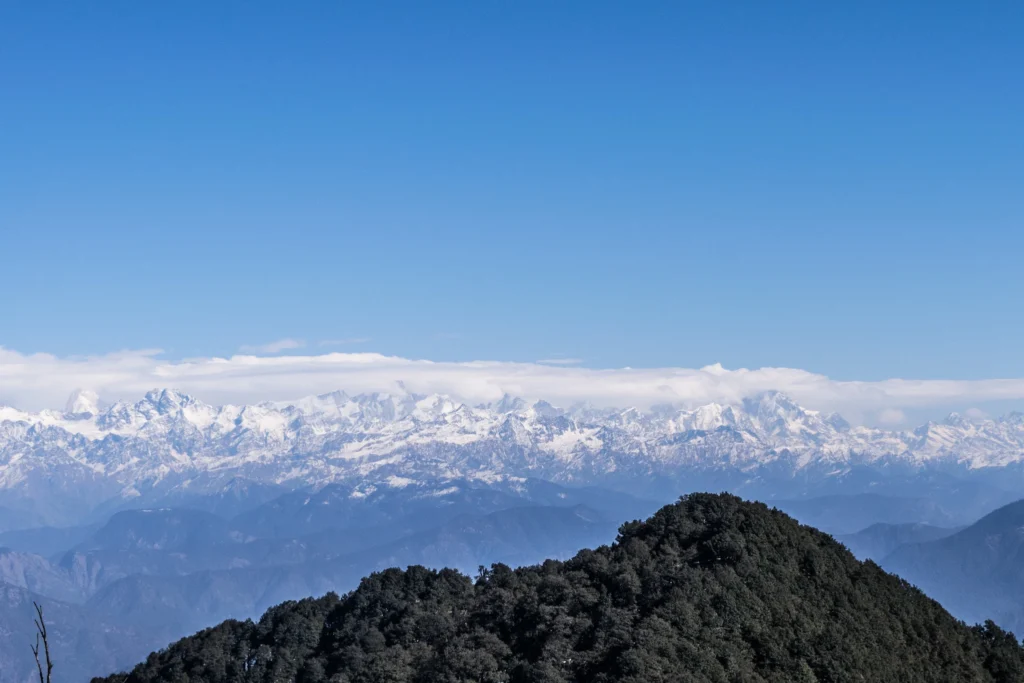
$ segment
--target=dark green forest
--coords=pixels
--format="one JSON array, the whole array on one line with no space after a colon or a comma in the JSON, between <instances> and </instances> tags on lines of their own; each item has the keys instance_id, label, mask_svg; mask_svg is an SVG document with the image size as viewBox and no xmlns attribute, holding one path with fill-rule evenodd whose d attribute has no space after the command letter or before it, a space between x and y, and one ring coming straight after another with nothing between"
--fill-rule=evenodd
<instances>
[{"instance_id":1,"label":"dark green forest","mask_svg":"<svg viewBox=\"0 0 1024 683\"><path fill-rule=\"evenodd\" d=\"M394 569L370 575L351 594L284 603L268 611L258 623L230 621L182 640L149 658L129 673L94 679L94 683L363 682L686 682L983 682L1016 683L1024 681L1024 651L1014 637L990 623L969 628L913 587L870 562L859 562L832 537L800 524L778 511L728 495L694 494L660 510L649 521L624 524L614 545L579 552L572 560L514 569L499 564L482 570L475 581L452 570Z\"/></svg>"}]
</instances>

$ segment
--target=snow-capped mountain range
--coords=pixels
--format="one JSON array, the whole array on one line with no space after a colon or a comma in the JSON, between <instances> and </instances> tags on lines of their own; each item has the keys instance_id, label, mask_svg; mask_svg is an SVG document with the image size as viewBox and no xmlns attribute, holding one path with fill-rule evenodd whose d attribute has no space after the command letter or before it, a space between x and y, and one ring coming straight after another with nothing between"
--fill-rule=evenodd
<instances>
[{"instance_id":1,"label":"snow-capped mountain range","mask_svg":"<svg viewBox=\"0 0 1024 683\"><path fill-rule=\"evenodd\" d=\"M571 485L598 484L637 491L636 481L683 482L699 477L726 476L724 488L760 478L841 477L860 467L903 472L953 470L965 473L1019 468L1024 461L1024 415L1017 412L995 420L969 420L958 415L905 432L851 426L839 416L804 409L780 393L764 393L734 405L709 404L695 409L615 410L578 406L562 410L542 401L531 404L510 396L489 405L470 406L443 395L346 394L340 391L290 402L213 406L171 389L149 391L141 401L102 406L93 392L76 391L63 411L26 412L0 406L0 506L50 495L56 507L73 511L140 497L147 500L169 495L206 495L255 486L281 491L339 481L357 487L400 486L425 480L463 479L486 482L531 477Z\"/></svg>"}]
</instances>

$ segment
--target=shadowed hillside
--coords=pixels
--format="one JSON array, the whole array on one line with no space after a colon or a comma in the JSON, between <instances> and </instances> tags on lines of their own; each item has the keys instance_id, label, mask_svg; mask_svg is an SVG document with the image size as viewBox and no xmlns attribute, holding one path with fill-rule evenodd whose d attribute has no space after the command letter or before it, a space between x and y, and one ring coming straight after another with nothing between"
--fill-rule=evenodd
<instances>
[{"instance_id":1,"label":"shadowed hillside","mask_svg":"<svg viewBox=\"0 0 1024 683\"><path fill-rule=\"evenodd\" d=\"M1019 633L1024 627L1024 501L1018 501L997 510L957 533L931 542L903 545L882 561L885 568L906 577L944 605L954 614L965 619L989 618Z\"/></svg>"}]
</instances>

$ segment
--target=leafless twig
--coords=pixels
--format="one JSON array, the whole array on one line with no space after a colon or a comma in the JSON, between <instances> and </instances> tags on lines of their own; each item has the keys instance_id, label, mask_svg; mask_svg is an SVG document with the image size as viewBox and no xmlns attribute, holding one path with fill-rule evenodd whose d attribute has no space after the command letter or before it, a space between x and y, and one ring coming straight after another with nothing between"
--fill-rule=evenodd
<instances>
[{"instance_id":1,"label":"leafless twig","mask_svg":"<svg viewBox=\"0 0 1024 683\"><path fill-rule=\"evenodd\" d=\"M38 616L34 621L37 631L35 644L31 647L37 666L40 683L50 683L53 666L50 655L47 629L43 615L43 611L42 606L35 602L32 602ZM40 659L40 643L42 646L46 668L44 677L43 665Z\"/></svg>"}]
</instances>

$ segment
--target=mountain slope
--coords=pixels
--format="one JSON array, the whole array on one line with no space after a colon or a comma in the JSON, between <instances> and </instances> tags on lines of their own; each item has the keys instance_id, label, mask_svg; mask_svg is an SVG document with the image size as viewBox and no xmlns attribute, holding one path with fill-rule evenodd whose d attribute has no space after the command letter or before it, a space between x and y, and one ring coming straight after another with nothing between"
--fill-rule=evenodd
<instances>
[{"instance_id":1,"label":"mountain slope","mask_svg":"<svg viewBox=\"0 0 1024 683\"><path fill-rule=\"evenodd\" d=\"M54 679L60 681L80 681L99 668L109 669L128 665L142 646L151 643L129 628L124 628L115 620L107 620L88 613L81 607L42 597L24 588L0 582L0 680L12 683L25 683L36 679L36 669L29 647L34 637L32 622L35 615L32 603L36 601L44 606L44 614L50 633L50 647L55 666Z\"/></svg>"},{"instance_id":2,"label":"mountain slope","mask_svg":"<svg viewBox=\"0 0 1024 683\"><path fill-rule=\"evenodd\" d=\"M313 490L305 489L284 495L237 516L232 521L234 528L256 537L285 538L337 529L361 529L399 525L410 531L434 527L463 514L478 515L526 505L567 506L585 505L624 519L651 513L658 508L657 504L617 492L593 488L571 488L533 479L487 482L451 479L418 481L390 479L380 483L362 482L352 485L329 484Z\"/></svg>"},{"instance_id":3,"label":"mountain slope","mask_svg":"<svg viewBox=\"0 0 1024 683\"><path fill-rule=\"evenodd\" d=\"M39 555L16 551L6 548L0 548L0 583L19 587L39 595L43 595L64 602L76 603L84 600L85 594L74 582L70 576Z\"/></svg>"},{"instance_id":4,"label":"mountain slope","mask_svg":"<svg viewBox=\"0 0 1024 683\"><path fill-rule=\"evenodd\" d=\"M418 565L436 568L448 567L473 574L483 564L503 563L515 566L541 561L547 558L568 558L585 546L607 543L614 538L616 525L601 514L584 506L566 507L534 506L508 509L485 515L461 515L437 528L403 538L391 544L372 549L367 555L373 555L377 569Z\"/></svg>"},{"instance_id":5,"label":"mountain slope","mask_svg":"<svg viewBox=\"0 0 1024 683\"><path fill-rule=\"evenodd\" d=\"M943 539L900 547L882 561L884 567L903 576L943 604L954 614L968 620L989 618L1018 633L1024 633L1024 499L998 509L967 528Z\"/></svg>"},{"instance_id":6,"label":"mountain slope","mask_svg":"<svg viewBox=\"0 0 1024 683\"><path fill-rule=\"evenodd\" d=\"M87 604L98 614L116 614L126 623L134 624L144 630L167 634L165 641L222 619L254 617L277 602L323 592L351 590L366 574L394 566L425 565L439 568L452 565L473 572L481 565L501 560L515 564L539 561L550 556L568 557L590 542L606 542L614 537L615 525L589 509L536 506L503 510L485 515L462 515L442 525L375 546L352 548L347 531L316 536L316 550L300 564L264 565L227 570L194 572L186 575L132 575L113 582L99 590Z\"/></svg>"},{"instance_id":7,"label":"mountain slope","mask_svg":"<svg viewBox=\"0 0 1024 683\"><path fill-rule=\"evenodd\" d=\"M836 536L837 540L841 542L859 559L870 559L879 561L886 557L899 547L906 544L916 544L941 539L956 533L960 529L940 527L920 523L890 524L876 523L856 533Z\"/></svg>"},{"instance_id":8,"label":"mountain slope","mask_svg":"<svg viewBox=\"0 0 1024 683\"><path fill-rule=\"evenodd\" d=\"M151 683L189 679L209 682L295 680L310 683L325 681L582 681L639 683L643 681L882 681L1017 682L1024 678L1024 652L1016 641L993 626L967 628L914 588L870 563L861 563L830 537L798 524L780 512L730 496L698 494L664 508L646 522L625 524L615 545L584 551L570 560L514 570L496 564L474 583L453 570L389 570L367 577L353 594L283 604L267 612L259 623L226 622L154 654L130 673L102 679L111 683Z\"/></svg>"},{"instance_id":9,"label":"mountain slope","mask_svg":"<svg viewBox=\"0 0 1024 683\"><path fill-rule=\"evenodd\" d=\"M861 494L822 496L803 500L789 500L773 501L777 507L804 523L833 534L851 534L878 523L891 525L918 523L949 527L976 520L977 516L970 519L963 518L973 510L963 510L942 500L869 494Z\"/></svg>"},{"instance_id":10,"label":"mountain slope","mask_svg":"<svg viewBox=\"0 0 1024 683\"><path fill-rule=\"evenodd\" d=\"M15 550L51 557L56 554L60 554L87 539L96 531L99 525L86 525L80 526L60 528L50 527L35 527L0 533L0 547L6 547Z\"/></svg>"},{"instance_id":11,"label":"mountain slope","mask_svg":"<svg viewBox=\"0 0 1024 683\"><path fill-rule=\"evenodd\" d=\"M39 524L40 518L33 513L25 509L8 507L0 505L0 533L14 531L32 527Z\"/></svg>"}]
</instances>

